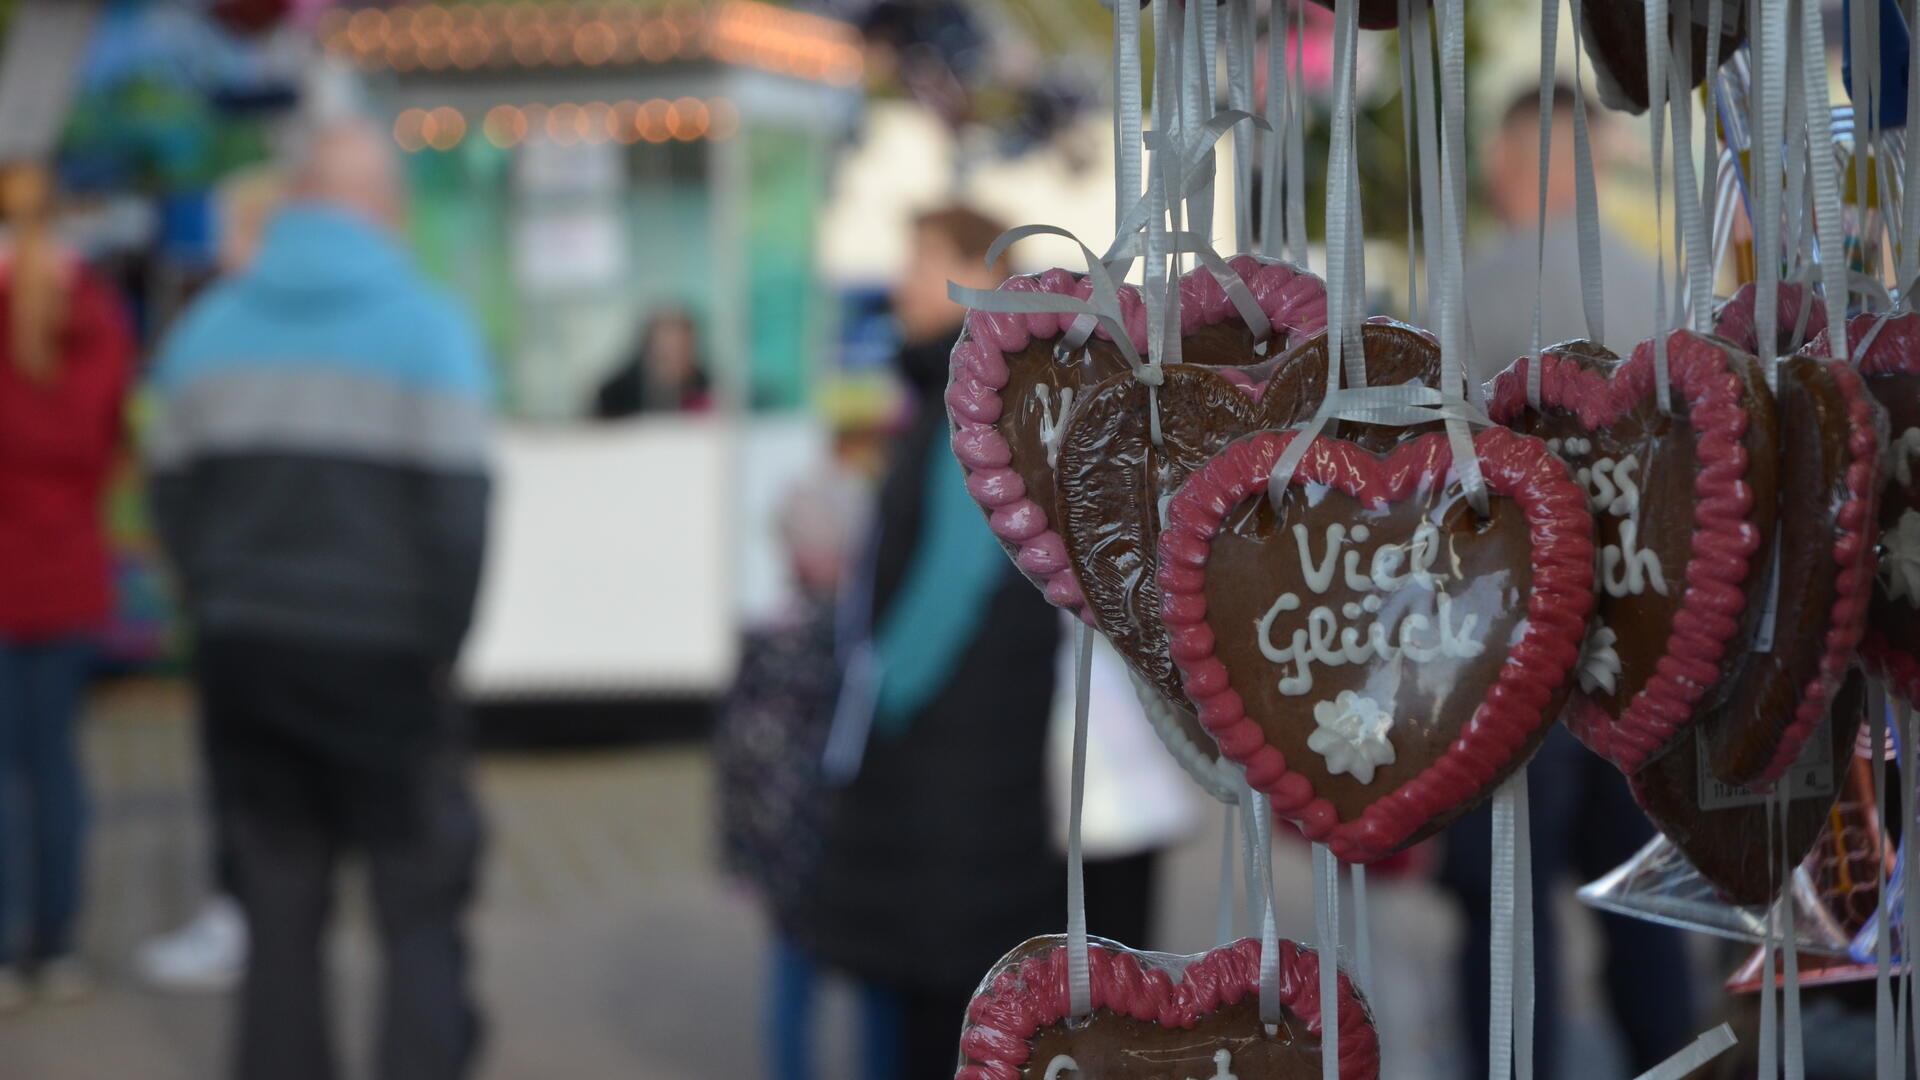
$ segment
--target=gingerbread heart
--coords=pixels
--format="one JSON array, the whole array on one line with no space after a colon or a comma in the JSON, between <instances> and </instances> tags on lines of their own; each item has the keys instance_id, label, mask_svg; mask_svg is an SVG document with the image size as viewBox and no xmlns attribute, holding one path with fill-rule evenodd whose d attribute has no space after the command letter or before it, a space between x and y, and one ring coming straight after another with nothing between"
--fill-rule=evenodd
<instances>
[{"instance_id":1,"label":"gingerbread heart","mask_svg":"<svg viewBox=\"0 0 1920 1080\"><path fill-rule=\"evenodd\" d=\"M1269 472L1298 432L1256 434L1229 446L1192 477L1173 500L1159 547L1159 576L1171 652L1202 723L1277 811L1347 861L1372 862L1444 826L1524 763L1562 707L1594 597L1593 525L1584 493L1542 441L1494 427L1472 439L1489 498L1487 520L1481 520L1453 475L1453 450L1446 434L1428 433L1380 457L1342 440L1318 437L1301 460L1280 508L1267 501Z\"/></svg>"},{"instance_id":2,"label":"gingerbread heart","mask_svg":"<svg viewBox=\"0 0 1920 1080\"><path fill-rule=\"evenodd\" d=\"M1784 282L1777 284L1776 327L1776 347L1772 355L1788 355L1826 334L1827 323L1824 305L1818 302L1808 303L1809 298L1816 299L1809 288L1799 283ZM1741 286L1732 297L1722 302L1715 310L1713 332L1747 353L1758 356L1760 352L1755 314L1757 287L1751 282Z\"/></svg>"},{"instance_id":3,"label":"gingerbread heart","mask_svg":"<svg viewBox=\"0 0 1920 1080\"><path fill-rule=\"evenodd\" d=\"M1317 953L1287 940L1279 943L1281 1021L1270 1031L1258 1015L1261 943L1247 938L1193 958L1137 953L1109 942L1089 946L1092 1015L1069 1021L1068 956L1062 936L1030 939L1001 960L969 1004L957 1080L1319 1080L1324 1029ZM1375 1080L1379 1074L1379 1039L1368 1007L1344 971L1338 977L1339 1066L1342 1080Z\"/></svg>"},{"instance_id":4,"label":"gingerbread heart","mask_svg":"<svg viewBox=\"0 0 1920 1080\"><path fill-rule=\"evenodd\" d=\"M1054 464L1061 436L1079 398L1103 380L1130 370L1105 328L1096 331L1085 348L1064 356L1057 347L1075 317L1070 314L1007 314L973 311L952 356L946 402L953 431L952 446L966 474L969 491L988 516L991 529L1022 571L1056 605L1081 613L1085 602L1068 562L1054 515ZM1204 269L1187 274L1180 282L1184 358L1196 364L1251 364L1279 354L1296 335L1319 330L1325 323L1325 292L1319 279L1284 264L1241 255L1230 261L1274 327L1267 341L1256 344L1218 281ZM1084 299L1092 292L1086 280L1059 269L1008 279L1002 291L1055 293ZM1146 320L1139 291L1124 286L1118 295L1128 334L1137 344L1147 341Z\"/></svg>"},{"instance_id":5,"label":"gingerbread heart","mask_svg":"<svg viewBox=\"0 0 1920 1080\"><path fill-rule=\"evenodd\" d=\"M1863 315L1852 321L1850 340L1866 344L1856 361L1867 388L1888 417L1888 437L1882 465L1879 518L1879 572L1860 654L1871 670L1884 678L1892 691L1908 704L1920 704L1920 468L1920 346L1920 314L1909 313L1881 321L1879 316Z\"/></svg>"},{"instance_id":6,"label":"gingerbread heart","mask_svg":"<svg viewBox=\"0 0 1920 1080\"><path fill-rule=\"evenodd\" d=\"M1056 495L1061 534L1093 621L1137 673L1149 680L1170 703L1184 707L1185 697L1167 648L1155 568L1163 507L1189 476L1232 440L1256 431L1289 427L1315 414L1325 394L1327 363L1324 332L1283 355L1257 401L1212 372L1185 364L1166 369L1158 397L1161 442L1152 441L1148 390L1128 374L1104 381L1077 405L1060 448ZM1441 368L1438 343L1427 333L1391 320L1376 320L1361 328L1370 385L1395 385L1410 381L1437 386ZM1328 434L1353 438L1368 450L1386 450L1410 431L1334 422Z\"/></svg>"},{"instance_id":7,"label":"gingerbread heart","mask_svg":"<svg viewBox=\"0 0 1920 1080\"><path fill-rule=\"evenodd\" d=\"M1641 0L1593 0L1582 7L1582 41L1594 68L1601 99L1609 108L1637 114L1649 109L1645 7ZM1693 27L1690 39L1693 87L1705 80L1708 6L1724 0L1672 0L1668 20L1691 18ZM1724 7L1719 58L1729 59L1745 40L1745 6L1736 4Z\"/></svg>"},{"instance_id":8,"label":"gingerbread heart","mask_svg":"<svg viewBox=\"0 0 1920 1080\"><path fill-rule=\"evenodd\" d=\"M1749 640L1754 620L1746 618L1749 592L1766 588L1770 564L1755 571L1754 555L1772 537L1775 516L1774 407L1756 361L1711 338L1679 330L1667 339L1671 414L1659 409L1651 342L1643 342L1625 363L1593 342L1573 341L1542 351L1538 410L1527 404L1528 357L1520 360L1494 380L1489 413L1495 421L1547 441L1587 490L1600 547L1597 602L1565 720L1588 746L1630 774L1679 736Z\"/></svg>"},{"instance_id":9,"label":"gingerbread heart","mask_svg":"<svg viewBox=\"0 0 1920 1080\"><path fill-rule=\"evenodd\" d=\"M1823 338L1779 365L1774 388L1778 419L1778 572L1774 595L1772 647L1767 651L1749 650L1725 683L1721 706L1703 722L1701 737L1715 777L1732 784L1765 783L1785 772L1826 712L1861 639L1872 596L1875 516L1882 421L1861 377L1848 364L1812 355L1825 348Z\"/></svg>"},{"instance_id":10,"label":"gingerbread heart","mask_svg":"<svg viewBox=\"0 0 1920 1080\"><path fill-rule=\"evenodd\" d=\"M1670 751L1629 779L1634 797L1653 823L1728 900L1739 905L1765 904L1777 895L1783 882L1779 869L1780 849L1768 843L1767 809L1761 794L1716 780L1710 768L1703 725L1688 730ZM1789 866L1798 866L1828 821L1865 709L1864 683L1856 672L1846 680L1833 702L1829 722L1819 728L1818 740L1803 740L1802 755L1782 783L1790 800L1785 840Z\"/></svg>"},{"instance_id":11,"label":"gingerbread heart","mask_svg":"<svg viewBox=\"0 0 1920 1080\"><path fill-rule=\"evenodd\" d=\"M1398 0L1357 0L1360 6L1356 21L1361 28L1375 30L1396 28L1398 24ZM1335 0L1314 0L1321 6L1331 10L1336 8ZM1422 0L1423 4L1431 0Z\"/></svg>"}]
</instances>

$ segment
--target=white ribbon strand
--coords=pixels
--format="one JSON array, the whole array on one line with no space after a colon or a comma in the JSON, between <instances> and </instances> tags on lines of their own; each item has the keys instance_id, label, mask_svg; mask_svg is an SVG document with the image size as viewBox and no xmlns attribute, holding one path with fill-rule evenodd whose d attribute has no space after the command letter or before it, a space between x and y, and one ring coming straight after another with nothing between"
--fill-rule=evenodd
<instances>
[{"instance_id":1,"label":"white ribbon strand","mask_svg":"<svg viewBox=\"0 0 1920 1080\"><path fill-rule=\"evenodd\" d=\"M1073 740L1067 853L1068 869L1068 925L1067 942L1070 1012L1073 1017L1086 1017L1092 1013L1090 963L1087 936L1082 839L1082 816L1084 795L1092 649L1091 631L1084 622L1075 621L1075 646L1077 653L1075 696L1075 722Z\"/></svg>"}]
</instances>

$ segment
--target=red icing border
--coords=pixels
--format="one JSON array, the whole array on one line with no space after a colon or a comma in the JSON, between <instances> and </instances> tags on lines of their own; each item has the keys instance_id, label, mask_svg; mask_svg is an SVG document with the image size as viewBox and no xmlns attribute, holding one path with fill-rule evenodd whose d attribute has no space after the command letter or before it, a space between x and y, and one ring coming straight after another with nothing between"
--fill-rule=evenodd
<instances>
[{"instance_id":1,"label":"red icing border","mask_svg":"<svg viewBox=\"0 0 1920 1080\"><path fill-rule=\"evenodd\" d=\"M1920 375L1920 314L1910 312L1887 320L1856 361L1862 375ZM1883 679L1894 693L1910 704L1920 704L1920 659L1894 647L1870 624L1864 633L1859 652L1869 672ZM1849 342L1859 342L1882 317L1870 314L1857 316L1849 324Z\"/></svg>"},{"instance_id":2,"label":"red icing border","mask_svg":"<svg viewBox=\"0 0 1920 1080\"><path fill-rule=\"evenodd\" d=\"M977 311L967 313L967 336L953 350L945 399L952 431L952 448L965 474L970 494L986 513L995 536L1012 549L1017 567L1041 588L1049 602L1087 618L1085 600L1055 524L1055 510L1028 498L1024 483L1011 467L1011 448L995 426L1003 408L1000 392L1011 378L1005 356L1026 348L1034 338L1060 337L1077 317L1058 313L1008 314ZM1272 323L1288 331L1287 341L1325 328L1325 288L1320 279L1288 263L1241 255L1229 260ZM1236 315L1231 299L1210 271L1198 267L1179 280L1183 335ZM1038 274L1011 277L999 287L1001 291L1046 292L1088 299L1092 287L1086 279L1059 268ZM1127 333L1144 356L1147 350L1147 318L1139 289L1121 284L1118 295ZM1095 335L1111 340L1110 332L1102 326Z\"/></svg>"},{"instance_id":3,"label":"red icing border","mask_svg":"<svg viewBox=\"0 0 1920 1080\"><path fill-rule=\"evenodd\" d=\"M1713 333L1726 339L1750 354L1766 357L1759 347L1755 322L1757 286L1750 282L1741 286L1714 314ZM1811 290L1799 283L1782 282L1777 285L1776 334L1783 329L1791 329L1798 320L1803 297L1811 297ZM1814 303L1808 312L1802 343L1819 340L1827 331L1827 317L1824 303Z\"/></svg>"},{"instance_id":4,"label":"red icing border","mask_svg":"<svg viewBox=\"0 0 1920 1080\"><path fill-rule=\"evenodd\" d=\"M1089 945L1092 1005L1169 1029L1190 1028L1213 1010L1259 993L1261 944L1257 939L1242 939L1195 958L1177 978L1158 968L1143 967L1137 954ZM960 1047L965 1063L958 1069L955 1080L1018 1080L1032 1053L1027 1041L1043 1028L1065 1021L1070 1011L1065 944L1007 966L970 1002ZM1339 1001L1340 1063L1343 1080L1378 1080L1380 1047L1373 1019L1346 972L1338 973ZM1318 954L1291 941L1279 942L1280 1004L1305 1022L1308 1032L1318 1036L1322 1031Z\"/></svg>"},{"instance_id":5,"label":"red icing border","mask_svg":"<svg viewBox=\"0 0 1920 1080\"><path fill-rule=\"evenodd\" d=\"M1681 605L1675 612L1665 653L1656 662L1654 674L1616 719L1587 697L1576 697L1580 707L1568 713L1569 728L1593 750L1630 775L1685 729L1700 698L1721 679L1719 665L1739 629L1751 559L1763 538L1750 521L1755 496L1746 479L1750 456L1743 442L1750 420L1741 404L1742 382L1729 365L1724 346L1684 330L1669 336L1669 382L1686 403L1696 448L1694 529ZM1652 340L1643 342L1608 376L1549 352L1542 353L1540 397L1544 407L1571 414L1589 432L1612 424L1655 393ZM1526 412L1527 358L1522 358L1496 378L1489 410L1494 421L1512 423Z\"/></svg>"},{"instance_id":6,"label":"red icing border","mask_svg":"<svg viewBox=\"0 0 1920 1080\"><path fill-rule=\"evenodd\" d=\"M1773 757L1754 783L1766 783L1785 773L1822 720L1863 637L1875 584L1880 448L1880 426L1876 417L1876 406L1859 373L1846 363L1827 359L1824 335L1802 352L1821 360L1834 380L1847 408L1849 463L1842 483L1848 499L1838 510L1832 556L1840 568L1817 674L1802 689L1793 718L1782 732Z\"/></svg>"},{"instance_id":7,"label":"red icing border","mask_svg":"<svg viewBox=\"0 0 1920 1080\"><path fill-rule=\"evenodd\" d=\"M1265 497L1270 469L1298 432L1262 432L1231 444L1188 480L1169 506L1158 571L1171 651L1200 720L1230 758L1245 766L1248 782L1270 796L1275 812L1298 823L1308 839L1328 843L1342 860L1369 863L1391 853L1432 819L1474 799L1505 774L1526 742L1553 719L1541 712L1576 663L1593 603L1593 526L1585 494L1541 440L1493 427L1475 435L1475 448L1490 492L1517 500L1530 523L1532 580L1524 634L1459 737L1429 768L1372 802L1356 820L1340 823L1330 802L1268 742L1229 680L1206 619L1205 577L1211 547L1227 513L1249 497ZM1381 458L1342 440L1317 437L1295 471L1294 485L1326 485L1377 505L1403 499L1448 476L1453 454L1445 433L1432 433L1403 444Z\"/></svg>"}]
</instances>

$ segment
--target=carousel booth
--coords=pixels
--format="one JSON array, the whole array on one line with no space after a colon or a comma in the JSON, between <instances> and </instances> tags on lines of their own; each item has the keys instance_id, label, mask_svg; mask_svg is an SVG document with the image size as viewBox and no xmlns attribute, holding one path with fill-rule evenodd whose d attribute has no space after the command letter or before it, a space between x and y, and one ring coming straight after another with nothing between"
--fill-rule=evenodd
<instances>
[{"instance_id":1,"label":"carousel booth","mask_svg":"<svg viewBox=\"0 0 1920 1080\"><path fill-rule=\"evenodd\" d=\"M856 34L844 24L759 3L561 4L426 4L334 9L320 26L329 57L355 70L366 97L388 116L411 169L414 245L429 272L458 291L482 319L496 359L503 424L495 532L476 631L462 665L466 689L480 697L709 697L732 675L737 623L777 604L784 584L767 517L785 478L825 451L809 410L814 373L830 331L814 270L815 230L832 146L856 115L862 61ZM649 323L690 324L700 375L668 395L652 386ZM633 393L601 393L626 370Z\"/></svg>"}]
</instances>

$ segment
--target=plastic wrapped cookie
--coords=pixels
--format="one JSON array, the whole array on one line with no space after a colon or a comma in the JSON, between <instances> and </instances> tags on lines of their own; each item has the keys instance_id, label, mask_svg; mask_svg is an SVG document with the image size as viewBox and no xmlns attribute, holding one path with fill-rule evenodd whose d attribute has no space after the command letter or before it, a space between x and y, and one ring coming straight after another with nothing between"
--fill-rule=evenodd
<instances>
[{"instance_id":1,"label":"plastic wrapped cookie","mask_svg":"<svg viewBox=\"0 0 1920 1080\"><path fill-rule=\"evenodd\" d=\"M1319 955L1290 941L1280 941L1279 1023L1263 1024L1259 1011L1261 945L1257 940L1245 939L1194 957L1132 951L1111 942L1097 941L1089 947L1092 1015L1070 1020L1067 953L1064 937L1048 936L1027 941L997 963L973 995L961 1037L958 1080L1320 1080L1326 1011L1320 998ZM1337 978L1339 1059L1342 1080L1375 1080L1379 1074L1379 1039L1368 1006L1344 971Z\"/></svg>"}]
</instances>

